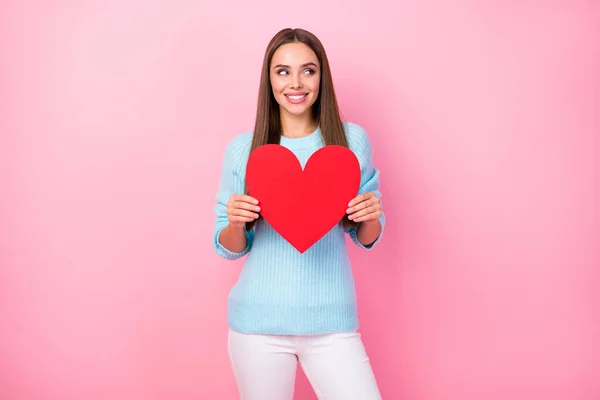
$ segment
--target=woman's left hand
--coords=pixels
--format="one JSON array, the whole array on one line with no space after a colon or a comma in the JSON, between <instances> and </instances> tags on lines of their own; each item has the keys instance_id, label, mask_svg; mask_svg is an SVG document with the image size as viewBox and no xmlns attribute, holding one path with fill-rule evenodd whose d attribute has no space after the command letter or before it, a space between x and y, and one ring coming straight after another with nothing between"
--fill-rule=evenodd
<instances>
[{"instance_id":1,"label":"woman's left hand","mask_svg":"<svg viewBox=\"0 0 600 400\"><path fill-rule=\"evenodd\" d=\"M373 222L378 221L381 215L381 202L374 192L367 192L357 196L349 202L349 207L346 211L350 220L357 223L362 222Z\"/></svg>"}]
</instances>

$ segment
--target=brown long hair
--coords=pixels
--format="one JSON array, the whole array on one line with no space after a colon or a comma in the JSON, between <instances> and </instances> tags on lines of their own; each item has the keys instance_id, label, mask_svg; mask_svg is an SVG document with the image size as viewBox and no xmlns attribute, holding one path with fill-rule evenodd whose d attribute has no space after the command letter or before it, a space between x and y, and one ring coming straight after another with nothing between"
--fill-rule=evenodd
<instances>
[{"instance_id":1,"label":"brown long hair","mask_svg":"<svg viewBox=\"0 0 600 400\"><path fill-rule=\"evenodd\" d=\"M319 92L316 100L312 107L313 117L319 126L325 145L337 145L348 147L348 143L341 119L333 84L329 63L324 47L318 38L312 33L302 29L295 29L287 28L278 32L270 41L266 49L261 72L256 119L250 153L262 145L280 143L281 131L280 110L279 105L273 96L270 78L270 65L275 51L284 44L300 42L311 48L316 55L321 68ZM255 224L256 220L246 224L246 229L250 230ZM345 216L344 221L345 226L351 223Z\"/></svg>"}]
</instances>

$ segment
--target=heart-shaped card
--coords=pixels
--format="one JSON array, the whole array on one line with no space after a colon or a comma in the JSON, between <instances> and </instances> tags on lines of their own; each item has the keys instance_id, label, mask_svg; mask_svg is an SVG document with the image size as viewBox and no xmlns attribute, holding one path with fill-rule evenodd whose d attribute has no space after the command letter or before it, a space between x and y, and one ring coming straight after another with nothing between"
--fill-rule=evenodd
<instances>
[{"instance_id":1,"label":"heart-shaped card","mask_svg":"<svg viewBox=\"0 0 600 400\"><path fill-rule=\"evenodd\" d=\"M348 203L357 195L360 185L360 165L354 153L346 147L333 145L322 147L310 157L303 170L297 157L286 147L276 144L262 145L253 151L249 158L246 171L246 184L250 195L258 200L262 217L299 252L303 253L327 233L345 216Z\"/></svg>"}]
</instances>

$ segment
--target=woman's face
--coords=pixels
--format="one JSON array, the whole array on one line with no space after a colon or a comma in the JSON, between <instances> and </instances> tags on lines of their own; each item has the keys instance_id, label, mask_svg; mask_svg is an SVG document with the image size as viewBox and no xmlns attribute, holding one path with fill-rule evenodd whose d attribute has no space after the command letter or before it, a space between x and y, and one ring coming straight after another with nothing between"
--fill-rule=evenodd
<instances>
[{"instance_id":1,"label":"woman's face","mask_svg":"<svg viewBox=\"0 0 600 400\"><path fill-rule=\"evenodd\" d=\"M320 83L320 67L315 53L306 45L302 43L289 43L279 47L275 52L272 58L270 68L270 80L274 97L280 106L281 113L287 112L296 116L302 115L310 111L318 96Z\"/></svg>"}]
</instances>

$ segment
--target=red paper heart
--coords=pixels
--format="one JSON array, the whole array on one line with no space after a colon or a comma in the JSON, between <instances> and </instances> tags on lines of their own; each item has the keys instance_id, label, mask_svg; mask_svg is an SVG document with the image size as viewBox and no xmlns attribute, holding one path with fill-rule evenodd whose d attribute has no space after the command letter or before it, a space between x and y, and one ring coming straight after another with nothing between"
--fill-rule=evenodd
<instances>
[{"instance_id":1,"label":"red paper heart","mask_svg":"<svg viewBox=\"0 0 600 400\"><path fill-rule=\"evenodd\" d=\"M355 154L347 148L340 146L325 146L318 150L310 157L303 170L297 157L289 150L283 146L275 144L260 146L249 157L246 172L246 179L249 195L259 200L262 217L299 252L303 253L334 227L345 216L348 202L357 195L360 184L360 166Z\"/></svg>"}]
</instances>

